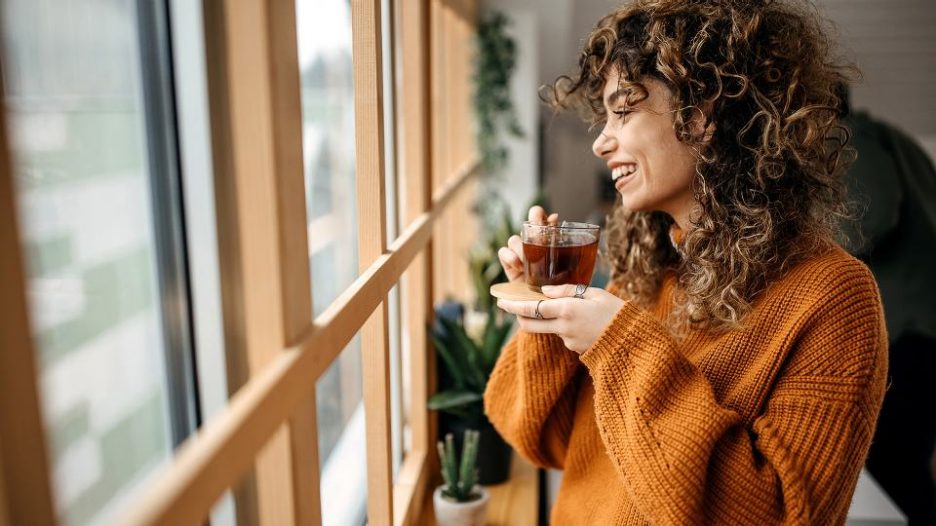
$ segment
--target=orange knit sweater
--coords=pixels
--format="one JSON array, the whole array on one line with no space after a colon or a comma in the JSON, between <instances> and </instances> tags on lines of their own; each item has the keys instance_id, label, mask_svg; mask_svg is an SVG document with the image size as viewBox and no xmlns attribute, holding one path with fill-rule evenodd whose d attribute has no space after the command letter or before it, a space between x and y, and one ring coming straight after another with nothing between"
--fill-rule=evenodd
<instances>
[{"instance_id":1,"label":"orange knit sweater","mask_svg":"<svg viewBox=\"0 0 936 526\"><path fill-rule=\"evenodd\" d=\"M494 426L521 455L539 466L565 470L550 522L555 525L688 524L843 524L873 432L884 392L887 363L886 334L878 289L866 266L838 248L794 267L757 299L743 329L718 335L695 331L677 343L660 323L671 306L675 277L666 277L656 307L647 311L627 302L592 347L580 355L566 349L556 336L518 332L503 350L490 379L484 398L485 410Z\"/></svg>"}]
</instances>

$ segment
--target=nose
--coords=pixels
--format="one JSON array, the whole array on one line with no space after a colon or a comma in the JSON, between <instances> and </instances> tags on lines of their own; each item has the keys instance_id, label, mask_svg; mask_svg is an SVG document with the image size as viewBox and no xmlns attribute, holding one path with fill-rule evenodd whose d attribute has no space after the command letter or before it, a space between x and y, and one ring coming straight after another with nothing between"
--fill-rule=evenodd
<instances>
[{"instance_id":1,"label":"nose","mask_svg":"<svg viewBox=\"0 0 936 526\"><path fill-rule=\"evenodd\" d=\"M594 155L600 158L603 158L613 152L616 144L613 138L605 134L602 129L602 131L598 136L593 143L592 148Z\"/></svg>"}]
</instances>

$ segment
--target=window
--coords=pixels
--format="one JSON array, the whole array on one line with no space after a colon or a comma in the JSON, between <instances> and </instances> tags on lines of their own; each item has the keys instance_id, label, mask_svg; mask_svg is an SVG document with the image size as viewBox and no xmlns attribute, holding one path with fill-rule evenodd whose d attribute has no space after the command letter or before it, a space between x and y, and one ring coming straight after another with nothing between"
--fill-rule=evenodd
<instances>
[{"instance_id":1,"label":"window","mask_svg":"<svg viewBox=\"0 0 936 526\"><path fill-rule=\"evenodd\" d=\"M358 275L358 260L355 162L354 97L352 58L351 9L348 0L296 0L296 15L302 110L302 135L313 314L317 317ZM366 477L360 336L357 336L342 352L318 381L316 388L319 454L321 465L322 518L324 524L354 524L363 522L366 498Z\"/></svg>"},{"instance_id":2,"label":"window","mask_svg":"<svg viewBox=\"0 0 936 526\"><path fill-rule=\"evenodd\" d=\"M6 104L20 209L21 236L28 261L28 291L56 504L64 524L109 523L124 502L140 488L154 469L169 460L174 445L188 435L198 419L194 404L181 221L168 75L165 6L159 2L138 3L133 1L37 2L30 0L7 0L2 7Z\"/></svg>"},{"instance_id":3,"label":"window","mask_svg":"<svg viewBox=\"0 0 936 526\"><path fill-rule=\"evenodd\" d=\"M177 8L185 1L88 0L84 2L11 0L2 5L7 112L14 138L1 146L16 155L25 247L0 239L4 253L30 255L28 282L41 362L41 383L53 445L54 491L65 523L126 521L132 524L187 524L203 522L227 490L234 489L237 518L275 523L361 523L366 508L372 522L411 523L431 490L434 443L432 416L425 407L435 375L425 340L433 296L464 289L444 266L461 266L450 234L470 212L470 184L477 167L468 133L467 51L475 3L387 1L354 3L354 49L348 0L224 1L202 3L203 20L172 10L176 64L169 65L166 1ZM199 343L198 364L207 370L226 368L226 379L198 385L207 422L171 460L173 448L198 420L193 388L192 339ZM45 486L14 488L5 479L0 497L15 517L28 516L32 501L51 511ZM5 475L40 476L43 450L2 435L0 454L25 453ZM178 166L214 175L213 185L185 177L187 236L183 236ZM27 302L15 267L0 279L13 284L4 304L21 315ZM26 400L21 411L0 412L0 432L6 433L20 416L37 416L36 403ZM3 393L32 394L29 382L3 382ZM30 342L26 324L6 323L16 342ZM365 324L382 300L387 303L384 325ZM192 196L214 194L214 208L199 209ZM9 363L29 369L27 345ZM354 335L362 329L377 344L362 349ZM375 79L366 65L383 60L384 77ZM439 45L448 27L459 29L459 38ZM217 392L236 388L228 408ZM394 8L400 28L392 33L388 17ZM170 462L157 481L149 478L154 468ZM219 270L204 287L204 266ZM0 166L4 190L13 176ZM217 244L217 251L200 252L199 244ZM186 283L187 264L199 283ZM193 338L189 318L201 319ZM176 116L186 132L176 138ZM388 248L376 235L386 229ZM451 93L431 90L452 85Z\"/></svg>"}]
</instances>

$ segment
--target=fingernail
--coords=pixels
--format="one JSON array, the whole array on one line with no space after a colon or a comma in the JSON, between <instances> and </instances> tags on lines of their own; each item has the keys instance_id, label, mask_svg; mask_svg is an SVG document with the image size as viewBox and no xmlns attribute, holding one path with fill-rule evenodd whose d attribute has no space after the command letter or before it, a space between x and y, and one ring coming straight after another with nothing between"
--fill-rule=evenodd
<instances>
[{"instance_id":1,"label":"fingernail","mask_svg":"<svg viewBox=\"0 0 936 526\"><path fill-rule=\"evenodd\" d=\"M551 292L555 289L555 286L547 285L541 287L542 292L546 293Z\"/></svg>"}]
</instances>

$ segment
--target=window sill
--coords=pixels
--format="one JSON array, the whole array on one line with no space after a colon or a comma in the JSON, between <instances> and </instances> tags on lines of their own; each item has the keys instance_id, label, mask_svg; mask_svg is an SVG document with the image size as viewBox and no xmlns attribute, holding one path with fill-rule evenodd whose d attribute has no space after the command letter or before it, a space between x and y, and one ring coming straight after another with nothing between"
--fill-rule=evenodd
<instances>
[{"instance_id":1,"label":"window sill","mask_svg":"<svg viewBox=\"0 0 936 526\"><path fill-rule=\"evenodd\" d=\"M514 452L512 456L512 461L510 478L502 484L486 486L491 495L487 515L487 524L494 526L502 525L519 526L534 526L538 525L539 491L537 469L531 464ZM431 491L429 493L423 507L422 522L424 526L437 526L434 514Z\"/></svg>"}]
</instances>

